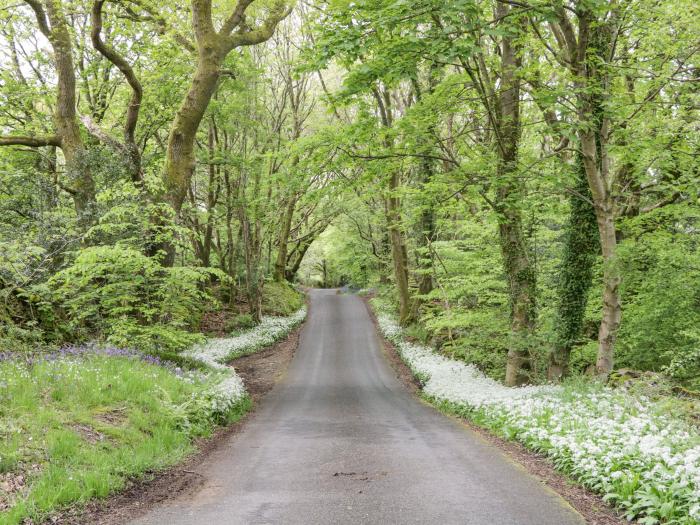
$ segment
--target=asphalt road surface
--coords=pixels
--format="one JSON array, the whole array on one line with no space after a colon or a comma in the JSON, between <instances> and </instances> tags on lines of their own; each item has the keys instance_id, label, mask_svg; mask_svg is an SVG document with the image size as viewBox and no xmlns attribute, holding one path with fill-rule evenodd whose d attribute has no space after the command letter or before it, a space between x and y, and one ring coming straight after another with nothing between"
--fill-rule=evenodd
<instances>
[{"instance_id":1,"label":"asphalt road surface","mask_svg":"<svg viewBox=\"0 0 700 525\"><path fill-rule=\"evenodd\" d=\"M312 290L310 314L300 338L299 348L284 378L274 388L242 431L210 456L196 469L206 479L202 491L152 508L148 514L131 523L140 525L221 524L380 524L579 525L586 522L565 501L464 426L420 401L401 384L382 354L380 342L362 300L354 295L340 295L332 290Z\"/></svg>"}]
</instances>

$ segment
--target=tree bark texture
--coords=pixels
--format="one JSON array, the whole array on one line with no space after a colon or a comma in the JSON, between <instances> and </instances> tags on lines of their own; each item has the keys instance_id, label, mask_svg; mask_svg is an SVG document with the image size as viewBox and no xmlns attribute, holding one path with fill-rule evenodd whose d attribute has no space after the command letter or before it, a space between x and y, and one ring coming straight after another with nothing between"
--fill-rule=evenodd
<instances>
[{"instance_id":1,"label":"tree bark texture","mask_svg":"<svg viewBox=\"0 0 700 525\"><path fill-rule=\"evenodd\" d=\"M513 386L523 384L529 380L530 359L528 347L536 319L536 274L528 242L524 233L520 202L524 194L524 185L518 174L518 153L520 137L520 80L517 74L521 64L516 38L509 31L501 38L501 82L499 87L496 112L498 138L496 139L498 158L497 171L496 206L499 217L499 236L504 268L507 280L511 310L510 321L511 334L506 363L506 385ZM506 20L513 8L500 0L497 4L497 16L502 20Z\"/></svg>"}]
</instances>

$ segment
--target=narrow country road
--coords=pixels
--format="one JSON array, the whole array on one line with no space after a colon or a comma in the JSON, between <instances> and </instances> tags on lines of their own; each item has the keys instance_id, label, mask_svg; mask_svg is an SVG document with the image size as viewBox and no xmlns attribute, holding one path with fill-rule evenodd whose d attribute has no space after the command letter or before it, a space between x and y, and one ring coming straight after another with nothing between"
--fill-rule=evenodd
<instances>
[{"instance_id":1,"label":"narrow country road","mask_svg":"<svg viewBox=\"0 0 700 525\"><path fill-rule=\"evenodd\" d=\"M152 509L150 513L131 523L140 525L219 524L377 524L580 525L585 521L558 496L472 432L421 402L401 384L382 354L374 326L360 297L338 294L331 290L312 291L310 314L301 335L299 347L284 379L274 388L242 431L209 457L197 469L206 481L201 491Z\"/></svg>"}]
</instances>

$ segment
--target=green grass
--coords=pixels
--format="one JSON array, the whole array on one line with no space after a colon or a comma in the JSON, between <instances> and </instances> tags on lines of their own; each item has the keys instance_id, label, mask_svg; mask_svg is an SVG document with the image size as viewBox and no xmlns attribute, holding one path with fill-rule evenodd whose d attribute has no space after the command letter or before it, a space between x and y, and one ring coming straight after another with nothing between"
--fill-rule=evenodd
<instances>
[{"instance_id":1,"label":"green grass","mask_svg":"<svg viewBox=\"0 0 700 525\"><path fill-rule=\"evenodd\" d=\"M285 282L269 282L265 284L263 291L263 310L265 314L283 316L287 316L292 314L298 310L304 304L304 295L298 291L291 285Z\"/></svg>"},{"instance_id":2,"label":"green grass","mask_svg":"<svg viewBox=\"0 0 700 525\"><path fill-rule=\"evenodd\" d=\"M0 476L7 478L22 474L26 476L25 486L9 494L0 492L0 506L9 504L9 508L0 513L0 524L15 525L29 519L39 523L58 509L94 498L102 498L124 487L127 480L178 462L193 450L192 437L208 435L216 424L211 418L187 413L193 397L206 387L206 382L182 380L167 369L135 358L94 355L79 359L39 361L34 364L12 361L0 362ZM234 419L244 413L249 403L247 399L229 416Z\"/></svg>"}]
</instances>

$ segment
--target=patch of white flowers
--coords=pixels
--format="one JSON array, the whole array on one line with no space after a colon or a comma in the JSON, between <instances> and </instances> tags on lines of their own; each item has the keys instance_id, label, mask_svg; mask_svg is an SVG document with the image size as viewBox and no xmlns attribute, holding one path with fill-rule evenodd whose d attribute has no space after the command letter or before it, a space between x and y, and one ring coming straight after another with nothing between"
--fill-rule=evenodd
<instances>
[{"instance_id":1,"label":"patch of white flowers","mask_svg":"<svg viewBox=\"0 0 700 525\"><path fill-rule=\"evenodd\" d=\"M558 467L624 510L628 518L645 524L668 523L687 525L700 523L700 435L697 429L665 413L649 399L636 397L625 392L594 385L563 387L549 385L508 388L484 375L472 365L441 356L429 348L406 341L401 328L390 315L378 311L378 322L383 335L396 346L402 358L424 385L424 393L433 400L535 450L547 454Z\"/></svg>"},{"instance_id":2,"label":"patch of white flowers","mask_svg":"<svg viewBox=\"0 0 700 525\"><path fill-rule=\"evenodd\" d=\"M216 418L225 416L246 397L246 391L242 379L231 367L228 372L223 374L223 378L204 391L199 397L199 401L210 414Z\"/></svg>"},{"instance_id":3,"label":"patch of white flowers","mask_svg":"<svg viewBox=\"0 0 700 525\"><path fill-rule=\"evenodd\" d=\"M219 381L213 380L213 386L205 390L197 401L204 406L214 417L223 417L233 409L247 394L242 380L233 367L227 366L225 362L240 356L253 353L278 341L288 334L305 319L307 310L303 307L290 316L284 317L265 316L259 325L233 337L211 339L207 343L196 346L183 354L201 362L216 370L216 374L210 374L215 377L221 377Z\"/></svg>"},{"instance_id":4,"label":"patch of white flowers","mask_svg":"<svg viewBox=\"0 0 700 525\"><path fill-rule=\"evenodd\" d=\"M185 355L203 362L215 368L226 368L223 363L234 358L249 354L276 342L285 336L305 319L307 308L303 307L290 316L283 317L273 316L263 316L261 323L255 327L233 337L213 338L201 345L197 345L190 350Z\"/></svg>"}]
</instances>

